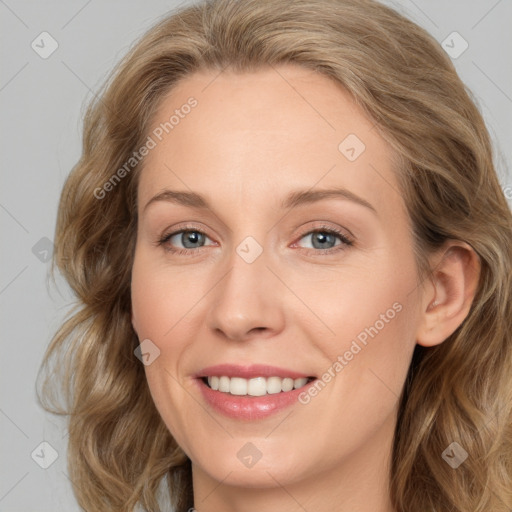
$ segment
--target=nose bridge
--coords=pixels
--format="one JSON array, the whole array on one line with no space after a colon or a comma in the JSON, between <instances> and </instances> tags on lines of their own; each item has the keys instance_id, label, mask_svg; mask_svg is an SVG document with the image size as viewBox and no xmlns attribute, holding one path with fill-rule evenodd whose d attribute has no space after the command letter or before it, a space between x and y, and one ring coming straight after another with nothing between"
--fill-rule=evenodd
<instances>
[{"instance_id":1,"label":"nose bridge","mask_svg":"<svg viewBox=\"0 0 512 512\"><path fill-rule=\"evenodd\" d=\"M283 313L277 300L280 292L279 284L274 276L266 266L270 263L269 255L261 243L251 236L247 236L236 246L231 251L224 261L227 268L227 272L217 285L209 314L210 329L221 331L230 339L244 339L254 329L276 332L282 329Z\"/></svg>"}]
</instances>

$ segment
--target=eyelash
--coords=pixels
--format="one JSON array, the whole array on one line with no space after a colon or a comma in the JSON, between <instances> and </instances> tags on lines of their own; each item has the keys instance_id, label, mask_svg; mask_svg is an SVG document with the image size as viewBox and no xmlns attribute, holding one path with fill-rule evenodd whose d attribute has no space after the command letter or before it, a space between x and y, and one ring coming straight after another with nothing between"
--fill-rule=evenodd
<instances>
[{"instance_id":1,"label":"eyelash","mask_svg":"<svg viewBox=\"0 0 512 512\"><path fill-rule=\"evenodd\" d=\"M326 249L322 249L306 248L307 252L311 251L319 255L329 255L346 249L346 248L354 245L354 241L345 234L336 228L321 225L311 230L306 231L299 236L298 240L300 240L306 236L316 233L323 233L337 236L342 241L339 245ZM183 228L164 235L158 240L157 245L160 246L164 246L164 249L169 252L176 255L188 255L192 252L197 252L204 247L188 249L177 249L165 244L174 236L181 233L194 232L208 236L207 234L193 226L184 226Z\"/></svg>"}]
</instances>

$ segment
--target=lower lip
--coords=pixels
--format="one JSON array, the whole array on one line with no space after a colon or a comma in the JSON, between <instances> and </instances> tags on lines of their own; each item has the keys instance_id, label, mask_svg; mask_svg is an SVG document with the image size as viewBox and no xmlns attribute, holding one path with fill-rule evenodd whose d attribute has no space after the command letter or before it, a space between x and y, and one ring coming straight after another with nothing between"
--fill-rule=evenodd
<instances>
[{"instance_id":1,"label":"lower lip","mask_svg":"<svg viewBox=\"0 0 512 512\"><path fill-rule=\"evenodd\" d=\"M312 381L300 388L289 391L255 397L251 396L238 396L227 393L214 390L204 383L202 379L196 379L202 394L207 403L217 411L231 418L243 420L256 420L265 418L286 408L297 402L299 394L307 390L308 386L315 381Z\"/></svg>"}]
</instances>

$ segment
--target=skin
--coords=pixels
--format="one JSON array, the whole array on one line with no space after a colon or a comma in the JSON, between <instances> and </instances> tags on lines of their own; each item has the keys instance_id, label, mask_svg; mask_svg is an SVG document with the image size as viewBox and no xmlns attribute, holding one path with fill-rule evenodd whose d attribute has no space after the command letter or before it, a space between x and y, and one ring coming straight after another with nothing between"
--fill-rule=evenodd
<instances>
[{"instance_id":1,"label":"skin","mask_svg":"<svg viewBox=\"0 0 512 512\"><path fill-rule=\"evenodd\" d=\"M189 75L163 99L153 120L151 131L194 96L199 104L146 155L138 189L138 234L132 276L133 326L140 340L151 339L161 354L145 370L153 400L167 427L192 461L195 507L199 512L287 510L393 512L389 497L389 465L399 397L416 342L429 347L443 342L466 317L477 285L479 262L469 246L452 240L430 259L436 270L420 285L413 251L411 226L393 169L391 150L373 125L342 88L325 77L290 64L243 74L202 72ZM204 367L221 363L274 365L321 377L350 347L353 340L397 302L402 308L308 404L297 403L263 420L243 421L222 416L205 403L192 376ZM283 210L279 204L291 191L324 189L341 186L371 204L375 211L347 198L333 197ZM197 192L206 198L211 208L199 209L163 200L149 201L165 189ZM184 249L180 234L163 246L157 243L164 235L184 228L205 233L204 245L179 256L165 248ZM354 241L349 247L336 237L322 247L342 249L331 253L312 244L320 225L338 229ZM367 147L356 160L350 162L337 147L350 134L355 134ZM241 258L235 248L249 235L264 249L252 264ZM253 467L244 467L236 453L250 441L263 455Z\"/></svg>"}]
</instances>

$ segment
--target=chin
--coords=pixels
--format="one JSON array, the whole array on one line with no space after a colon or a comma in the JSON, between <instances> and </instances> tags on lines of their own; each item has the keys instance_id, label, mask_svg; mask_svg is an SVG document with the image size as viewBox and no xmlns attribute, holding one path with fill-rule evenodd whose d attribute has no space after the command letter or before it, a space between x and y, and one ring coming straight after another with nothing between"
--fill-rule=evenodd
<instances>
[{"instance_id":1,"label":"chin","mask_svg":"<svg viewBox=\"0 0 512 512\"><path fill-rule=\"evenodd\" d=\"M301 464L305 460L313 460L296 447L291 446L287 447L282 445L277 450L271 446L265 447L264 439L255 439L253 442L239 437L231 440L227 443L218 444L216 450L209 450L205 457L204 453L192 460L195 471L201 471L206 473L213 479L224 484L252 488L269 488L298 482L307 477L310 471ZM259 446L261 450L255 447Z\"/></svg>"}]
</instances>

